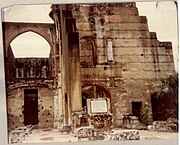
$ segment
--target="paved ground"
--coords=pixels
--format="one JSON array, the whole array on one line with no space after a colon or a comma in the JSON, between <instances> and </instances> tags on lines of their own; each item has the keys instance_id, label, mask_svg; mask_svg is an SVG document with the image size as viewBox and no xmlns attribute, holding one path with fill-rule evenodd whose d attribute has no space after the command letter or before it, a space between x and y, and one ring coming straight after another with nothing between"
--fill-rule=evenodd
<instances>
[{"instance_id":1,"label":"paved ground","mask_svg":"<svg viewBox=\"0 0 180 145\"><path fill-rule=\"evenodd\" d=\"M77 138L72 135L64 133L65 134L61 134L57 129L53 129L41 130L35 129L31 132L33 133L28 136L30 137L26 137L26 139L22 142L25 143L32 143L49 142L77 142L78 140ZM174 133L160 132L151 131L139 130L140 135L140 139L143 140L157 140L168 139L176 139L174 140L178 139L178 133ZM87 139L83 139L82 141L88 141ZM116 129L116 130L120 130L125 131L121 129Z\"/></svg>"}]
</instances>

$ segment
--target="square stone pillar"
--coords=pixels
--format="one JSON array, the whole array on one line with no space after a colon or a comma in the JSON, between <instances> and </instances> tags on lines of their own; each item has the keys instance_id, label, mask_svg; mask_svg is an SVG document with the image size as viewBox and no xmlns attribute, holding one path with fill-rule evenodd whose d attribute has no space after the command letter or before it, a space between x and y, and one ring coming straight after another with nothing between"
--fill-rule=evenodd
<instances>
[{"instance_id":1,"label":"square stone pillar","mask_svg":"<svg viewBox=\"0 0 180 145\"><path fill-rule=\"evenodd\" d=\"M70 103L72 112L81 111L82 105L82 99L81 84L81 80L80 65L80 61L79 44L79 37L78 33L74 32L69 32L68 35L68 45L69 65L69 84L70 98L71 102Z\"/></svg>"}]
</instances>

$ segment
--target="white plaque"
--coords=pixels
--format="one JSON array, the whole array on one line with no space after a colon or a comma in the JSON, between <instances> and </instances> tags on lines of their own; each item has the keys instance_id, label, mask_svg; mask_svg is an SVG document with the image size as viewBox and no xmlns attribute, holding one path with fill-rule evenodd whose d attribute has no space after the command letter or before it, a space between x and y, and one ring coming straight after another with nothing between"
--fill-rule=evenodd
<instances>
[{"instance_id":1,"label":"white plaque","mask_svg":"<svg viewBox=\"0 0 180 145\"><path fill-rule=\"evenodd\" d=\"M105 99L101 99L103 100L92 100L91 103L91 113L107 113L108 109L107 108L107 100Z\"/></svg>"}]
</instances>

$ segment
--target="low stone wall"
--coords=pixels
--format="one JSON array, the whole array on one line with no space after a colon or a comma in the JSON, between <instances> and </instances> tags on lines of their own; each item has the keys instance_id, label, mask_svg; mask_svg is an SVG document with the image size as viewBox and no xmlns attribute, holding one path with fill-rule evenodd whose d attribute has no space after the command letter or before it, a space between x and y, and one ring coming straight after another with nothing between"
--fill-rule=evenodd
<instances>
[{"instance_id":1,"label":"low stone wall","mask_svg":"<svg viewBox=\"0 0 180 145\"><path fill-rule=\"evenodd\" d=\"M71 132L72 131L72 127L69 125L64 125L60 127L58 131L61 133L67 133L67 134Z\"/></svg>"},{"instance_id":2,"label":"low stone wall","mask_svg":"<svg viewBox=\"0 0 180 145\"><path fill-rule=\"evenodd\" d=\"M140 140L140 138L139 131L112 131L111 133L105 132L95 129L92 127L83 127L79 128L75 130L74 131L74 135L76 138L77 136L79 140L82 138L88 138L90 140L106 140L104 141L113 140L119 141L132 140Z\"/></svg>"},{"instance_id":3,"label":"low stone wall","mask_svg":"<svg viewBox=\"0 0 180 145\"><path fill-rule=\"evenodd\" d=\"M116 123L117 127L129 129L144 129L146 128L142 125L137 116L129 116L129 118L124 118L124 116L121 116Z\"/></svg>"},{"instance_id":4,"label":"low stone wall","mask_svg":"<svg viewBox=\"0 0 180 145\"><path fill-rule=\"evenodd\" d=\"M178 120L173 118L170 118L165 121L155 121L153 122L152 129L156 131L167 132L177 132L178 130Z\"/></svg>"},{"instance_id":5,"label":"low stone wall","mask_svg":"<svg viewBox=\"0 0 180 145\"><path fill-rule=\"evenodd\" d=\"M75 137L78 137L78 139L85 138L89 138L87 139L92 140L93 139L95 135L94 134L95 131L93 127L86 126L88 127L81 127L74 130L73 133Z\"/></svg>"},{"instance_id":6,"label":"low stone wall","mask_svg":"<svg viewBox=\"0 0 180 145\"><path fill-rule=\"evenodd\" d=\"M25 138L29 136L30 133L31 135L33 127L32 125L27 125L29 126L20 127L13 130L9 133L9 141L10 145L12 143L22 143L23 140L25 140Z\"/></svg>"},{"instance_id":7,"label":"low stone wall","mask_svg":"<svg viewBox=\"0 0 180 145\"><path fill-rule=\"evenodd\" d=\"M106 141L111 140L119 141L132 140L140 140L140 136L138 131L121 131L123 132L117 131L119 132L112 132L111 134L106 136L105 140L108 140Z\"/></svg>"}]
</instances>

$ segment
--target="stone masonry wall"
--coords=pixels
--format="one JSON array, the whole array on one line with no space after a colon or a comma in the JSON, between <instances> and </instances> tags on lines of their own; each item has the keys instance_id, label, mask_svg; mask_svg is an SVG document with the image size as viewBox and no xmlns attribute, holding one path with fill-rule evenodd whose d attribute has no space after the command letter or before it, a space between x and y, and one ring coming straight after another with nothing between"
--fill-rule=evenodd
<instances>
[{"instance_id":1,"label":"stone masonry wall","mask_svg":"<svg viewBox=\"0 0 180 145\"><path fill-rule=\"evenodd\" d=\"M7 98L8 104L8 129L11 130L15 128L24 126L23 121L24 123L24 116L23 112L24 104L24 89L27 89L27 88L16 88L18 89L9 90L8 93L8 100ZM38 90L38 118L39 122L38 124L38 128L42 128L53 127L54 123L54 111L53 91L48 88L44 87L39 87ZM37 89L37 87L33 87L29 88L29 86L28 89L33 89Z\"/></svg>"},{"instance_id":2,"label":"stone masonry wall","mask_svg":"<svg viewBox=\"0 0 180 145\"><path fill-rule=\"evenodd\" d=\"M53 128L54 122L54 102L53 91L47 88L39 88L39 102L38 106L39 110L39 122L38 127L41 128Z\"/></svg>"},{"instance_id":3,"label":"stone masonry wall","mask_svg":"<svg viewBox=\"0 0 180 145\"><path fill-rule=\"evenodd\" d=\"M76 25L80 38L80 42L86 38L92 42L85 42L90 45L87 51L92 50L93 57L87 56L87 64L81 66L81 75L83 84L87 84L87 83L100 85L105 87L111 94L111 101L113 117L115 125L119 126L118 120L122 119L122 115L126 113L132 113L132 108L131 103L134 101L140 101L143 103L147 101L151 107L150 96L156 90L153 86L159 78L163 77L164 72L170 71L174 71L174 65L172 51L172 47L170 42L158 42L155 32L149 32L148 25L148 19L144 16L139 16L135 3L122 3L120 4L102 4L80 5L73 5L72 9L74 18L76 18ZM107 59L107 41L109 38L112 42L114 62L109 62ZM86 56L82 56L84 63ZM90 59L94 59L89 66ZM85 47L85 46L80 44L81 47ZM82 48L83 52L86 50Z\"/></svg>"}]
</instances>

